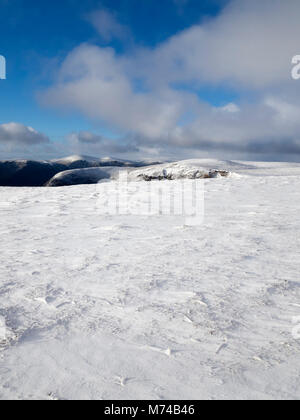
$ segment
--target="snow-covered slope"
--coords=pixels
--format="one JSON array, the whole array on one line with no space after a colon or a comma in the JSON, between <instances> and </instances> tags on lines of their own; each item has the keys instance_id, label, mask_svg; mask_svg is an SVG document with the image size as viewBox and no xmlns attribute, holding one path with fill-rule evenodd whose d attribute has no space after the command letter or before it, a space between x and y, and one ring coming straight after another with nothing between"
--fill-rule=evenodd
<instances>
[{"instance_id":1,"label":"snow-covered slope","mask_svg":"<svg viewBox=\"0 0 300 420\"><path fill-rule=\"evenodd\" d=\"M99 182L104 178L110 178L115 179L120 171L127 171L129 175L129 181L175 180L178 179L197 179L223 177L234 176L238 175L245 176L253 175L255 176L296 175L300 173L300 164L273 163L253 162L227 161L223 161L212 159L193 159L182 161L152 165L143 166L138 168L129 166L121 167L117 165L112 168L105 168L101 170L98 168L91 168L87 170L76 169L62 172L52 178L47 184L49 186L64 186L95 183Z\"/></svg>"},{"instance_id":2,"label":"snow-covered slope","mask_svg":"<svg viewBox=\"0 0 300 420\"><path fill-rule=\"evenodd\" d=\"M117 178L120 171L126 170L129 175L129 180L134 181L143 180L147 181L156 180L171 180L187 178L188 179L211 178L219 176L228 176L229 172L216 169L208 169L208 167L201 167L201 161L183 161L172 163L168 163L157 165L153 165L137 169L131 167L122 168L114 166L100 169L98 168L80 169L65 171L54 176L46 185L50 187L65 186L84 184L94 184L106 178ZM222 162L215 161L215 167L222 167Z\"/></svg>"},{"instance_id":3,"label":"snow-covered slope","mask_svg":"<svg viewBox=\"0 0 300 420\"><path fill-rule=\"evenodd\" d=\"M300 228L299 210L300 202L300 165L270 164L251 164L246 168L236 170L244 176L205 180L205 220L201 226L186 227L181 216L104 216L98 213L99 204L109 198L115 183L57 188L0 188L0 317L7 333L0 340L0 398L29 399L298 399L300 386L299 341L300 297L299 262ZM141 182L140 187L147 194L149 183ZM171 184L181 189L181 182L176 180ZM143 201L143 193L135 199Z\"/></svg>"},{"instance_id":4,"label":"snow-covered slope","mask_svg":"<svg viewBox=\"0 0 300 420\"><path fill-rule=\"evenodd\" d=\"M90 168L71 170L61 172L54 176L45 186L52 187L67 186L85 184L96 184L100 181L104 179L110 179L113 174L120 170L115 167L105 167L101 168Z\"/></svg>"},{"instance_id":5,"label":"snow-covered slope","mask_svg":"<svg viewBox=\"0 0 300 420\"><path fill-rule=\"evenodd\" d=\"M191 159L175 162L162 164L153 166L153 165L141 168L135 169L130 172L130 177L134 180L151 178L156 179L164 178L169 179L175 179L188 178L193 179L220 176L240 175L245 176L296 176L300 175L300 163L272 162L257 162L235 161L224 161L213 159Z\"/></svg>"}]
</instances>

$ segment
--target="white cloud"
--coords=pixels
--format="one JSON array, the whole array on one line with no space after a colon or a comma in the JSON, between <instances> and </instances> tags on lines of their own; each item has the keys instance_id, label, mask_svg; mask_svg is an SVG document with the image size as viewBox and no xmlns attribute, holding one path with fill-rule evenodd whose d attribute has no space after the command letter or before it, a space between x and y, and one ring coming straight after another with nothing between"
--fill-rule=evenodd
<instances>
[{"instance_id":1,"label":"white cloud","mask_svg":"<svg viewBox=\"0 0 300 420\"><path fill-rule=\"evenodd\" d=\"M53 147L48 137L47 136L31 127L15 122L12 122L0 125L0 151L2 159L9 158L15 158L19 157L22 158L40 156L44 156L53 151Z\"/></svg>"},{"instance_id":2,"label":"white cloud","mask_svg":"<svg viewBox=\"0 0 300 420\"><path fill-rule=\"evenodd\" d=\"M201 25L196 25L185 31L174 36L161 45L154 51L141 57L141 64L145 60L153 63L156 70L153 74L152 81L188 81L216 83L226 82L234 86L241 86L245 88L264 89L268 86L289 82L291 78L291 59L299 50L300 27L298 21L300 10L300 0L232 0L219 16Z\"/></svg>"},{"instance_id":3,"label":"white cloud","mask_svg":"<svg viewBox=\"0 0 300 420\"><path fill-rule=\"evenodd\" d=\"M102 37L104 41L109 42L115 39L123 39L130 38L130 31L125 25L121 25L110 11L103 9L92 12L88 15L88 19L93 25Z\"/></svg>"},{"instance_id":4,"label":"white cloud","mask_svg":"<svg viewBox=\"0 0 300 420\"><path fill-rule=\"evenodd\" d=\"M79 143L86 144L98 144L102 143L105 139L102 136L94 134L88 131L82 131L76 134L74 133L70 136Z\"/></svg>"},{"instance_id":5,"label":"white cloud","mask_svg":"<svg viewBox=\"0 0 300 420\"><path fill-rule=\"evenodd\" d=\"M234 113L240 112L240 109L238 105L234 103L231 102L224 106L218 109L219 110L224 112L225 110L225 112Z\"/></svg>"},{"instance_id":6,"label":"white cloud","mask_svg":"<svg viewBox=\"0 0 300 420\"><path fill-rule=\"evenodd\" d=\"M24 145L35 145L44 143L48 143L49 141L48 137L32 128L33 127L28 127L22 124L13 122L9 123L0 125L0 144L13 145L11 144L17 145L15 144Z\"/></svg>"},{"instance_id":7,"label":"white cloud","mask_svg":"<svg viewBox=\"0 0 300 420\"><path fill-rule=\"evenodd\" d=\"M73 154L74 152L80 155L92 154L98 156L102 156L129 153L129 154L138 152L137 147L132 143L126 141L126 138L122 141L117 141L109 139L89 131L81 131L77 133L72 133L67 136L67 141L69 153Z\"/></svg>"},{"instance_id":8,"label":"white cloud","mask_svg":"<svg viewBox=\"0 0 300 420\"><path fill-rule=\"evenodd\" d=\"M45 94L43 99L47 104L70 107L75 107L90 117L104 121L123 130L136 132L151 138L156 138L167 133L176 123L184 109L183 95L166 88L160 92L146 93L135 91L132 81L125 71L123 65L122 60L117 57L111 48L99 48L94 46L82 45L71 52L65 61L61 69L58 84L51 89Z\"/></svg>"},{"instance_id":9,"label":"white cloud","mask_svg":"<svg viewBox=\"0 0 300 420\"><path fill-rule=\"evenodd\" d=\"M61 66L56 84L43 94L43 101L48 105L79 110L88 117L110 125L145 149L195 149L213 152L218 150L244 154L251 153L275 155L283 152L300 154L298 113L300 109L300 98L295 92L298 85L291 77L291 57L299 52L300 26L297 21L300 14L300 2L296 0L263 0L232 0L219 16L201 25L197 25L180 33L153 49L137 49L121 56L111 48L105 48L84 44L71 51ZM198 88L207 84L216 88L223 85L229 86L242 96L243 100L217 108L201 101L196 94ZM88 143L102 143L92 137ZM184 90L176 88L176 84L184 86ZM250 92L251 102L246 100Z\"/></svg>"}]
</instances>

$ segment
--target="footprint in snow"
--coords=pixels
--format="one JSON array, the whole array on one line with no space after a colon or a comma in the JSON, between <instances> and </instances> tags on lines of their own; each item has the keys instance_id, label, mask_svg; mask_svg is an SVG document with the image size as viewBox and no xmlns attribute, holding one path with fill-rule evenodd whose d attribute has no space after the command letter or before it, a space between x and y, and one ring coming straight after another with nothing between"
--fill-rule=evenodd
<instances>
[{"instance_id":1,"label":"footprint in snow","mask_svg":"<svg viewBox=\"0 0 300 420\"><path fill-rule=\"evenodd\" d=\"M134 378L126 378L125 376L125 378L117 376L116 379L116 384L122 387L124 387L130 382L134 380Z\"/></svg>"},{"instance_id":2,"label":"footprint in snow","mask_svg":"<svg viewBox=\"0 0 300 420\"><path fill-rule=\"evenodd\" d=\"M171 357L171 355L176 353L178 352L169 348L165 350L163 349L151 346L147 346L145 347L144 348L144 349L151 350L157 352L158 352L165 355L169 357Z\"/></svg>"}]
</instances>

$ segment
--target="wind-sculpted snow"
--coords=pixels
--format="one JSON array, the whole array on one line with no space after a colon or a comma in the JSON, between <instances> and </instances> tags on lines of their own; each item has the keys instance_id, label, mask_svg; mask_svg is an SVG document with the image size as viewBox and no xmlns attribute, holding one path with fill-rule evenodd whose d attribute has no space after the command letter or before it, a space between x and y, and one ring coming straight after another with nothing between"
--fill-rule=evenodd
<instances>
[{"instance_id":1,"label":"wind-sculpted snow","mask_svg":"<svg viewBox=\"0 0 300 420\"><path fill-rule=\"evenodd\" d=\"M0 399L173 399L298 399L300 386L299 341L300 309L299 253L300 243L300 164L245 163L202 162L200 166L237 172L239 176L204 180L205 194L205 218L202 225L187 228L181 216L139 216L99 214L99 204L109 199L115 182L60 188L0 188L0 321ZM142 203L151 189L150 183L140 181L138 198L130 197ZM173 180L171 184L181 192L182 180Z\"/></svg>"},{"instance_id":2,"label":"wind-sculpted snow","mask_svg":"<svg viewBox=\"0 0 300 420\"><path fill-rule=\"evenodd\" d=\"M48 182L46 186L50 187L71 186L71 185L96 184L100 181L106 179L110 179L112 175L118 171L115 167L106 167L104 168L92 168L72 170L61 172L55 176Z\"/></svg>"}]
</instances>

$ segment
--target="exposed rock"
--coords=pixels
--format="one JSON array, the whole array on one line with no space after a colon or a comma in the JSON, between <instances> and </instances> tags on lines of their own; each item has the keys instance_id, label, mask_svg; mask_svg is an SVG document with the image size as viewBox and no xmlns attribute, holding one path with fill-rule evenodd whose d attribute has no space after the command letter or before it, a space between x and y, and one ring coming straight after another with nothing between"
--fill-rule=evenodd
<instances>
[{"instance_id":1,"label":"exposed rock","mask_svg":"<svg viewBox=\"0 0 300 420\"><path fill-rule=\"evenodd\" d=\"M141 169L132 171L129 176L131 180L141 180L149 182L155 180L165 180L188 179L203 179L221 177L225 177L229 176L230 172L225 170L214 169L210 169L200 166L202 162L199 159L198 166L196 161L185 161L177 162L166 164L151 166Z\"/></svg>"}]
</instances>

